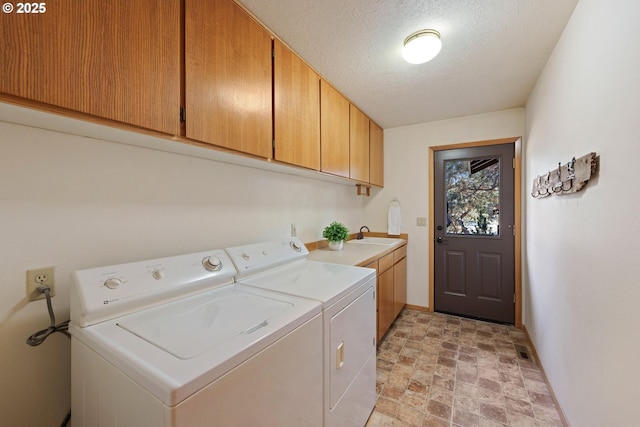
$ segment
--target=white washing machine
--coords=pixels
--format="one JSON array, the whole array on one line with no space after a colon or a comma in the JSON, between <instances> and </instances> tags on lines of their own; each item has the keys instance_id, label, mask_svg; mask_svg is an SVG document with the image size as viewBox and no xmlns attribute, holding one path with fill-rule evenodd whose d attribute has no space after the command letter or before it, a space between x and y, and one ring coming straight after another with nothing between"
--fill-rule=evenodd
<instances>
[{"instance_id":1,"label":"white washing machine","mask_svg":"<svg viewBox=\"0 0 640 427\"><path fill-rule=\"evenodd\" d=\"M228 426L321 426L323 418L322 324L321 307L318 302L234 284L235 268L224 250L205 252L79 271L75 272L71 291L72 379L72 426L165 427Z\"/></svg>"},{"instance_id":2,"label":"white washing machine","mask_svg":"<svg viewBox=\"0 0 640 427\"><path fill-rule=\"evenodd\" d=\"M281 241L267 242L225 249L238 269L236 282L257 288L310 299L320 302L323 310L324 408L324 425L328 427L341 426L364 426L375 404L376 396L376 305L375 300L376 278L375 270L366 268L310 261L306 261L307 249L298 239L288 239Z\"/></svg>"}]
</instances>

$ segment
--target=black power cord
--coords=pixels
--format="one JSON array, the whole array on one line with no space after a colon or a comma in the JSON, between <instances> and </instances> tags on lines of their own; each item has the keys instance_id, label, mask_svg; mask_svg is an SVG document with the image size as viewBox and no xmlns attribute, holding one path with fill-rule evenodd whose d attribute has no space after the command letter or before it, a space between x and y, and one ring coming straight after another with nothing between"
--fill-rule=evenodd
<instances>
[{"instance_id":1,"label":"black power cord","mask_svg":"<svg viewBox=\"0 0 640 427\"><path fill-rule=\"evenodd\" d=\"M56 325L55 322L55 316L53 310L51 300L50 289L47 285L42 285L37 288L38 292L45 294L49 316L50 316L50 326L31 335L26 341L27 344L34 347L43 343L47 337L56 332L61 333L70 338L72 338L68 331L69 320ZM61 425L61 427L67 426L71 417L71 413L70 409Z\"/></svg>"},{"instance_id":2,"label":"black power cord","mask_svg":"<svg viewBox=\"0 0 640 427\"><path fill-rule=\"evenodd\" d=\"M62 322L58 325L55 324L55 316L52 307L50 291L49 287L45 285L37 288L38 292L46 294L45 295L51 323L47 329L40 330L29 337L26 341L27 344L31 346L38 346L50 335L56 332L62 333L68 337L71 337L68 331L68 327L69 321Z\"/></svg>"}]
</instances>

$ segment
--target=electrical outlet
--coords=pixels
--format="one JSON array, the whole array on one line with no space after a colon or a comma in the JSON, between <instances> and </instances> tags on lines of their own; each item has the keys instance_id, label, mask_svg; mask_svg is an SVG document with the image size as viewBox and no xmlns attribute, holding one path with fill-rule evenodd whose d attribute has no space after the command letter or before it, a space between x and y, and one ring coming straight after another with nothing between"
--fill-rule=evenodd
<instances>
[{"instance_id":1,"label":"electrical outlet","mask_svg":"<svg viewBox=\"0 0 640 427\"><path fill-rule=\"evenodd\" d=\"M53 266L35 269L27 270L27 295L29 300L32 301L45 298L45 294L38 291L37 288L42 285L47 285L50 289L50 294L53 298L55 294L54 280L55 270Z\"/></svg>"},{"instance_id":2,"label":"electrical outlet","mask_svg":"<svg viewBox=\"0 0 640 427\"><path fill-rule=\"evenodd\" d=\"M426 217L417 217L416 222L416 226L421 227L426 227Z\"/></svg>"},{"instance_id":3,"label":"electrical outlet","mask_svg":"<svg viewBox=\"0 0 640 427\"><path fill-rule=\"evenodd\" d=\"M296 237L297 235L297 230L296 225L295 223L291 223L291 237Z\"/></svg>"}]
</instances>

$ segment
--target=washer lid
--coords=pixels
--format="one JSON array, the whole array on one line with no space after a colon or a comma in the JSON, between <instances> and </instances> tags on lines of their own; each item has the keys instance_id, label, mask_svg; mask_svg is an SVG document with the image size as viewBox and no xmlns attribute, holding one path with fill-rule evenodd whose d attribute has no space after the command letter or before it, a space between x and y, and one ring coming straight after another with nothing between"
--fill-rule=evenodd
<instances>
[{"instance_id":1,"label":"washer lid","mask_svg":"<svg viewBox=\"0 0 640 427\"><path fill-rule=\"evenodd\" d=\"M208 350L222 345L241 334L249 334L267 325L269 319L290 309L293 305L292 303L246 293L228 292L215 298L204 298L196 300L180 301L170 305L161 306L149 313L142 313L130 316L124 320L116 324L153 345L181 359L190 359Z\"/></svg>"},{"instance_id":2,"label":"washer lid","mask_svg":"<svg viewBox=\"0 0 640 427\"><path fill-rule=\"evenodd\" d=\"M235 284L218 288L125 316L86 327L81 327L72 321L69 326L73 347L75 340L79 340L167 405L174 406L313 318L321 313L321 305L315 301L243 286Z\"/></svg>"}]
</instances>

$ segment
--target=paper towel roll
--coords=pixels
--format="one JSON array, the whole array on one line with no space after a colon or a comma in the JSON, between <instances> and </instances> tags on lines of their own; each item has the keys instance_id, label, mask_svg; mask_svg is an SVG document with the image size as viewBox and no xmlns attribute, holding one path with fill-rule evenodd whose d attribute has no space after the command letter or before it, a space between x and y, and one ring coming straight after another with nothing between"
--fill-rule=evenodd
<instances>
[{"instance_id":1,"label":"paper towel roll","mask_svg":"<svg viewBox=\"0 0 640 427\"><path fill-rule=\"evenodd\" d=\"M388 215L388 235L401 235L401 210L400 205L397 199L395 199L389 204Z\"/></svg>"}]
</instances>

